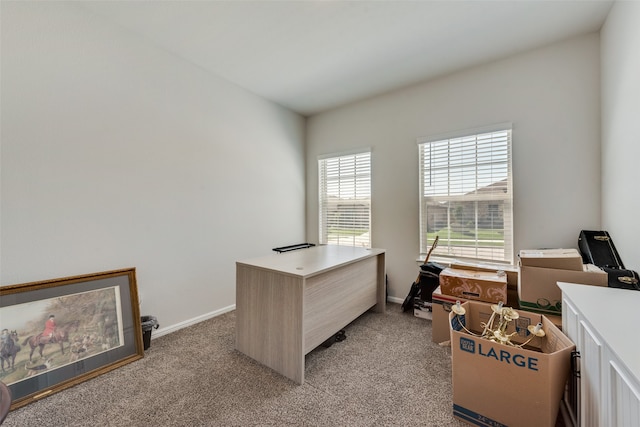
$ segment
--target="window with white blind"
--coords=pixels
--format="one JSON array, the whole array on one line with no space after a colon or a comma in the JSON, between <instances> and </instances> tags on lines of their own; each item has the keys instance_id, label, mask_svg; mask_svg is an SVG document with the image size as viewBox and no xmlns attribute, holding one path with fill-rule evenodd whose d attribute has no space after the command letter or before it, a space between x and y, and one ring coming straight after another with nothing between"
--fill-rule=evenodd
<instances>
[{"instance_id":1,"label":"window with white blind","mask_svg":"<svg viewBox=\"0 0 640 427\"><path fill-rule=\"evenodd\" d=\"M439 240L433 255L513 263L512 177L511 166L511 124L488 128L445 137L421 138L418 141L419 151L420 229L420 252L425 255L438 235Z\"/></svg>"},{"instance_id":2,"label":"window with white blind","mask_svg":"<svg viewBox=\"0 0 640 427\"><path fill-rule=\"evenodd\" d=\"M339 245L371 247L371 155L369 151L352 154L339 155L334 157L324 157L319 159L319 240L321 244L335 244Z\"/></svg>"}]
</instances>

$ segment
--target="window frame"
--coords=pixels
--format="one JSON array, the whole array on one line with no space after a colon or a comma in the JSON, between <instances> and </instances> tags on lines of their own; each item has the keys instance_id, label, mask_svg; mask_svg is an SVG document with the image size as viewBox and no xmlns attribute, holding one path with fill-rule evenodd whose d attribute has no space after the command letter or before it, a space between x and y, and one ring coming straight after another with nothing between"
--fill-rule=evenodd
<instances>
[{"instance_id":1,"label":"window frame","mask_svg":"<svg viewBox=\"0 0 640 427\"><path fill-rule=\"evenodd\" d=\"M372 243L372 161L373 157L371 147L318 156L318 236L320 244L335 244L347 246L372 248ZM352 218L353 230L357 229L356 224L364 221L366 216L368 238L365 243L354 234L350 245L348 235L339 235L333 238L329 238L331 226L327 210L329 202L325 190L329 180L326 175L328 162L339 162L350 158L355 163L353 173L340 173L336 179L340 182L339 187L344 180L347 187L353 185L354 193L354 200L358 200L358 190L364 182L368 182L368 199L360 199L366 201L366 213L363 217L362 212L357 212L354 205L352 210L344 209ZM359 157L364 156L368 158L366 168L358 170ZM352 184L347 183L353 179Z\"/></svg>"},{"instance_id":2,"label":"window frame","mask_svg":"<svg viewBox=\"0 0 640 427\"><path fill-rule=\"evenodd\" d=\"M434 237L428 238L429 222L427 207L428 200L437 201L447 205L447 227L451 224L450 220L452 203L459 203L460 207L464 203L475 202L475 211L472 218L475 223L473 244L469 245L452 245L453 237L449 240L440 236L438 246L433 252L433 256L448 259L452 258L486 263L513 264L514 260L513 185L512 153L513 147L513 123L502 123L494 125L417 138L418 151L420 256L421 260L432 245ZM452 153L460 147L451 148L452 143L462 145L471 138L475 138L475 176L476 184L474 189L466 193L451 195L451 189L447 187L447 194L426 196L425 187L425 174L427 169L431 172L436 168L424 169L424 147L446 143L446 179L447 185L454 183L463 186L466 181L462 178L456 180L451 178L461 169L469 166L452 165ZM491 172L500 163L506 170L505 179L493 181L490 185L478 185L479 177L484 175L478 167L479 161L478 147L482 148L482 138L490 134L498 134L506 132L506 147L502 149L507 160L489 162ZM479 203L485 203L488 212L498 204L502 207L502 228L503 254L501 258L496 258L495 253L489 248L485 248L486 253L483 257L478 235L480 216L478 209ZM495 185L505 180L503 195L489 190L485 196L477 191ZM454 233L448 228L449 237Z\"/></svg>"}]
</instances>

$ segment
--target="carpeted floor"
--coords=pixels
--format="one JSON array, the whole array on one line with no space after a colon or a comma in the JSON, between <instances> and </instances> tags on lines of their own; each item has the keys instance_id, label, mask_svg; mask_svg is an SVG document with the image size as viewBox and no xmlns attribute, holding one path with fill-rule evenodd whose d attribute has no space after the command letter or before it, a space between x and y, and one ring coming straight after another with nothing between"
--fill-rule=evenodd
<instances>
[{"instance_id":1,"label":"carpeted floor","mask_svg":"<svg viewBox=\"0 0 640 427\"><path fill-rule=\"evenodd\" d=\"M385 314L367 312L346 328L347 339L328 348L319 347L306 356L305 384L300 386L234 350L235 313L231 312L153 340L145 358L10 412L3 427L81 426L416 426L463 426L452 415L452 401L450 349L431 342L431 322L403 312L398 304L389 303Z\"/></svg>"}]
</instances>

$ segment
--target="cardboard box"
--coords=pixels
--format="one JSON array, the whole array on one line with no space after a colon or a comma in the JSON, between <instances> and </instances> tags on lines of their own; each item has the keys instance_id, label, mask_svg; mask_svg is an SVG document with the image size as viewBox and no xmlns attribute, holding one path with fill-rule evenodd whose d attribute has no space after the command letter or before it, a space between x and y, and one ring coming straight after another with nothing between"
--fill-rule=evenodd
<instances>
[{"instance_id":1,"label":"cardboard box","mask_svg":"<svg viewBox=\"0 0 640 427\"><path fill-rule=\"evenodd\" d=\"M431 314L432 326L432 342L439 344L450 340L449 314L452 306L458 301L465 302L469 300L444 294L443 295L439 286L432 294L432 310ZM518 308L518 295L516 289L507 289L507 306ZM480 304L485 304L488 308L494 303L477 302Z\"/></svg>"},{"instance_id":2,"label":"cardboard box","mask_svg":"<svg viewBox=\"0 0 640 427\"><path fill-rule=\"evenodd\" d=\"M527 339L526 325L542 322L546 337L533 339L525 349L496 343L451 328L453 399L453 413L455 417L469 424L481 426L554 427L566 383L570 373L571 352L575 349L575 344L557 328L543 315L519 310L520 318L513 322L508 332L517 332L511 340L520 343ZM486 305L470 301L462 304L466 310L465 323L472 332L482 331L481 322L487 322L491 312ZM450 322L456 314L450 312Z\"/></svg>"},{"instance_id":3,"label":"cardboard box","mask_svg":"<svg viewBox=\"0 0 640 427\"><path fill-rule=\"evenodd\" d=\"M493 264L470 262L466 262L455 260L449 266L453 268L480 271L496 272L500 270L505 271L507 278L507 289L517 290L518 278L518 266Z\"/></svg>"},{"instance_id":4,"label":"cardboard box","mask_svg":"<svg viewBox=\"0 0 640 427\"><path fill-rule=\"evenodd\" d=\"M432 316L432 301L425 301L421 299L416 298L414 301L414 316L417 317L426 319L431 320Z\"/></svg>"},{"instance_id":5,"label":"cardboard box","mask_svg":"<svg viewBox=\"0 0 640 427\"><path fill-rule=\"evenodd\" d=\"M581 256L577 249L539 249L535 250L522 250L519 252L520 266L559 269L579 271L583 271L583 261Z\"/></svg>"},{"instance_id":6,"label":"cardboard box","mask_svg":"<svg viewBox=\"0 0 640 427\"><path fill-rule=\"evenodd\" d=\"M560 330L562 330L562 317L561 315L557 315L545 313L544 315Z\"/></svg>"},{"instance_id":7,"label":"cardboard box","mask_svg":"<svg viewBox=\"0 0 640 427\"><path fill-rule=\"evenodd\" d=\"M427 310L416 308L414 308L414 316L420 318L422 318L428 320L432 320L432 312Z\"/></svg>"},{"instance_id":8,"label":"cardboard box","mask_svg":"<svg viewBox=\"0 0 640 427\"><path fill-rule=\"evenodd\" d=\"M419 301L414 304L414 316L417 317L429 320L432 320L432 302Z\"/></svg>"},{"instance_id":9,"label":"cardboard box","mask_svg":"<svg viewBox=\"0 0 640 427\"><path fill-rule=\"evenodd\" d=\"M481 271L461 269L447 268L440 273L439 280L441 291L444 294L471 300L497 303L500 301L505 302L507 298L507 282L505 273L500 274L495 271Z\"/></svg>"},{"instance_id":10,"label":"cardboard box","mask_svg":"<svg viewBox=\"0 0 640 427\"><path fill-rule=\"evenodd\" d=\"M596 266L589 264L585 264L582 271L531 267L525 266L520 266L518 290L519 305L521 309L548 314L552 314L561 315L562 311L561 303L562 299L562 295L561 290L557 287L557 282L566 282L598 286L608 286L608 274Z\"/></svg>"}]
</instances>

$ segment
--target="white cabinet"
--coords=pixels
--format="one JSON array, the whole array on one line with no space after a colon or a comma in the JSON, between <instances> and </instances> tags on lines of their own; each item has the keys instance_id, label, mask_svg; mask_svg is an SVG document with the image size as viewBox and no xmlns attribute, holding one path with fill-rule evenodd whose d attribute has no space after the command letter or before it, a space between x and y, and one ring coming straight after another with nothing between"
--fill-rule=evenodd
<instances>
[{"instance_id":1,"label":"white cabinet","mask_svg":"<svg viewBox=\"0 0 640 427\"><path fill-rule=\"evenodd\" d=\"M562 290L563 330L576 344L576 348L580 353L580 407L578 419L582 427L640 427L640 343L638 342L636 330L640 325L640 292L603 287L563 283L557 283Z\"/></svg>"},{"instance_id":2,"label":"white cabinet","mask_svg":"<svg viewBox=\"0 0 640 427\"><path fill-rule=\"evenodd\" d=\"M609 425L623 427L640 425L640 389L637 377L632 377L628 371L613 356L608 359L609 369L607 376L609 383L607 388L610 392L609 400L607 406L609 410Z\"/></svg>"}]
</instances>

